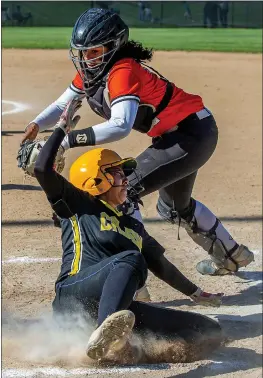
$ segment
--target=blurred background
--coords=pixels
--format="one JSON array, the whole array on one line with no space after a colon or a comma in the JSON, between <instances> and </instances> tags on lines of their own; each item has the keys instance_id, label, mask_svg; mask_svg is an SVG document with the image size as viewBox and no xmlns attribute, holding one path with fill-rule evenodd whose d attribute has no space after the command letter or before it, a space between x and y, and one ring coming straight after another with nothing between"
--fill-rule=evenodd
<instances>
[{"instance_id":1,"label":"blurred background","mask_svg":"<svg viewBox=\"0 0 263 378\"><path fill-rule=\"evenodd\" d=\"M66 1L1 1L1 12L2 26L59 26L63 27L68 26L73 26L78 16L85 10L89 8L96 7L111 9L120 14L123 19L130 27L149 28L189 27L212 28L262 28L262 1L172 1Z\"/></svg>"}]
</instances>

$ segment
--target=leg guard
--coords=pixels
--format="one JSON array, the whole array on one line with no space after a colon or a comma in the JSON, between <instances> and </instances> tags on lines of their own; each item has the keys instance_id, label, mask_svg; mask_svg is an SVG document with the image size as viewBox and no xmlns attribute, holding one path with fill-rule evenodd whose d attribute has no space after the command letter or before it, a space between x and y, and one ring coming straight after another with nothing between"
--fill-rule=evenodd
<instances>
[{"instance_id":1,"label":"leg guard","mask_svg":"<svg viewBox=\"0 0 263 378\"><path fill-rule=\"evenodd\" d=\"M209 231L205 232L197 228L194 223L188 224L185 228L189 236L199 245L210 254L211 259L219 270L221 269L221 274L226 274L225 270L232 272L236 272L240 268L246 266L254 260L254 256L252 252L246 247L242 245L235 246L232 250L228 251L225 247L221 240L217 238L216 229L220 221L217 218L215 225Z\"/></svg>"},{"instance_id":2,"label":"leg guard","mask_svg":"<svg viewBox=\"0 0 263 378\"><path fill-rule=\"evenodd\" d=\"M161 198L159 197L157 204L157 211L161 217L172 224L182 225L194 242L200 246L206 251L207 251L216 267L214 270L219 269L222 275L231 272L235 272L240 268L246 266L254 260L254 255L248 248L242 245L238 245L229 251L225 247L216 234L216 230L220 220L217 219L215 225L208 231L203 231L198 228L195 221L188 222L184 220L178 212L165 204ZM194 212L194 201L192 205Z\"/></svg>"}]
</instances>

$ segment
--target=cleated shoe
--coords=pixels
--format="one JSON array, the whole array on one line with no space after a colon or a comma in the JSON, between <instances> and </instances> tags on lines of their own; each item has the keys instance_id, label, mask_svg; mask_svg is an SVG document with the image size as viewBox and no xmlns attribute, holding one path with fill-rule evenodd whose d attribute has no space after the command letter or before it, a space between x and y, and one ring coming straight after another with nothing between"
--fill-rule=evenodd
<instances>
[{"instance_id":1,"label":"cleated shoe","mask_svg":"<svg viewBox=\"0 0 263 378\"><path fill-rule=\"evenodd\" d=\"M219 267L211 260L202 260L196 265L196 269L199 273L203 275L220 276L228 275L233 273L231 271L221 267Z\"/></svg>"},{"instance_id":2,"label":"cleated shoe","mask_svg":"<svg viewBox=\"0 0 263 378\"><path fill-rule=\"evenodd\" d=\"M89 339L86 351L87 356L94 360L98 360L104 358L108 352L112 349L116 350L120 349L125 345L128 338L132 331L135 321L135 316L132 311L127 310L123 310L114 313L105 319L103 323L93 332Z\"/></svg>"},{"instance_id":3,"label":"cleated shoe","mask_svg":"<svg viewBox=\"0 0 263 378\"><path fill-rule=\"evenodd\" d=\"M215 294L205 292L198 288L196 292L191 295L190 298L197 304L198 304L209 307L220 307L220 306L222 303L222 298L224 294L223 293L219 293Z\"/></svg>"},{"instance_id":4,"label":"cleated shoe","mask_svg":"<svg viewBox=\"0 0 263 378\"><path fill-rule=\"evenodd\" d=\"M222 264L221 266L217 265L214 261L210 260L204 260L198 263L196 266L197 271L203 275L221 276L229 274L233 274L237 272L239 268L245 267L254 261L254 253L245 246L241 244L231 253L231 257L227 258Z\"/></svg>"}]
</instances>

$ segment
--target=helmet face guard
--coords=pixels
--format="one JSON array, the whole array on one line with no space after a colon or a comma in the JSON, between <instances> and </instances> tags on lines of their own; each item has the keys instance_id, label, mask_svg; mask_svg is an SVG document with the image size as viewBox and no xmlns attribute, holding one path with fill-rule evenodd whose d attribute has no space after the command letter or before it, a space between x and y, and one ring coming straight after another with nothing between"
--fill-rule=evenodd
<instances>
[{"instance_id":1,"label":"helmet face guard","mask_svg":"<svg viewBox=\"0 0 263 378\"><path fill-rule=\"evenodd\" d=\"M72 33L70 53L70 57L73 62L85 85L84 86L88 87L94 84L95 80L102 78L107 73L112 59L117 50L122 46L127 43L129 35L129 31L128 27L118 15L108 10L92 8L83 13L76 22ZM97 47L103 47L103 54L93 59L87 59L84 57L85 51ZM93 62L100 59L101 60L98 64L94 65Z\"/></svg>"},{"instance_id":2,"label":"helmet face guard","mask_svg":"<svg viewBox=\"0 0 263 378\"><path fill-rule=\"evenodd\" d=\"M121 187L124 185L115 185L114 182L114 178L112 175L111 169L116 167L120 167L123 171L126 178L128 178L128 176L134 172L136 176L135 170L137 166L137 161L132 158L126 158L109 164L107 164L100 166L100 170L101 172L110 183L112 188L113 187Z\"/></svg>"},{"instance_id":3,"label":"helmet face guard","mask_svg":"<svg viewBox=\"0 0 263 378\"><path fill-rule=\"evenodd\" d=\"M102 44L81 48L76 49L72 47L70 49L70 57L77 71L81 77L83 81L84 85L88 86L92 83L103 74L104 70L106 70L107 66L120 46L120 38L114 40L109 40ZM91 59L87 59L84 57L85 53L97 47L102 47L103 51L101 55ZM100 62L95 65L92 63L100 59Z\"/></svg>"},{"instance_id":4,"label":"helmet face guard","mask_svg":"<svg viewBox=\"0 0 263 378\"><path fill-rule=\"evenodd\" d=\"M114 185L114 178L110 171L111 168L118 167L122 168L126 177L135 171L137 164L136 160L132 158L121 159L121 157L114 151L102 148L97 148L89 151L80 156L71 166L69 174L69 181L76 187L94 196L97 196L105 193L113 187L118 185Z\"/></svg>"}]
</instances>

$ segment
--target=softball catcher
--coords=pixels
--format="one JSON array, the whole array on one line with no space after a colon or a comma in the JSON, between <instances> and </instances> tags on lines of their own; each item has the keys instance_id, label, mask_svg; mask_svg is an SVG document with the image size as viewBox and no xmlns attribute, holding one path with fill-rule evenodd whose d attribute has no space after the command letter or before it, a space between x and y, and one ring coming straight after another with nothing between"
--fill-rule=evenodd
<instances>
[{"instance_id":1,"label":"softball catcher","mask_svg":"<svg viewBox=\"0 0 263 378\"><path fill-rule=\"evenodd\" d=\"M140 198L158 190L159 196L157 210L161 217L173 224L182 225L187 231L189 236L209 254L210 258L197 264L197 269L201 274L222 275L232 273L254 261L254 255L246 246L237 243L213 212L200 202L192 197L192 191L198 171L211 157L217 145L218 133L216 122L212 114L205 106L201 96L187 93L145 63L152 59L153 51L145 48L138 42L129 40L129 28L117 14L105 9L89 9L80 16L73 29L71 41L70 56L77 70L77 74L71 84L58 99L35 118L27 127L23 140L34 139L38 133L56 123L68 101L75 99L82 100L86 98L92 110L107 121L82 130L74 130L66 136L62 143L64 149L82 146L91 146L112 142L128 136L132 129L148 135L152 140L152 144L136 158L138 163L137 170L142 175L139 181L136 170L130 177L130 183L135 187L140 183L144 189L139 194Z\"/></svg>"}]
</instances>

